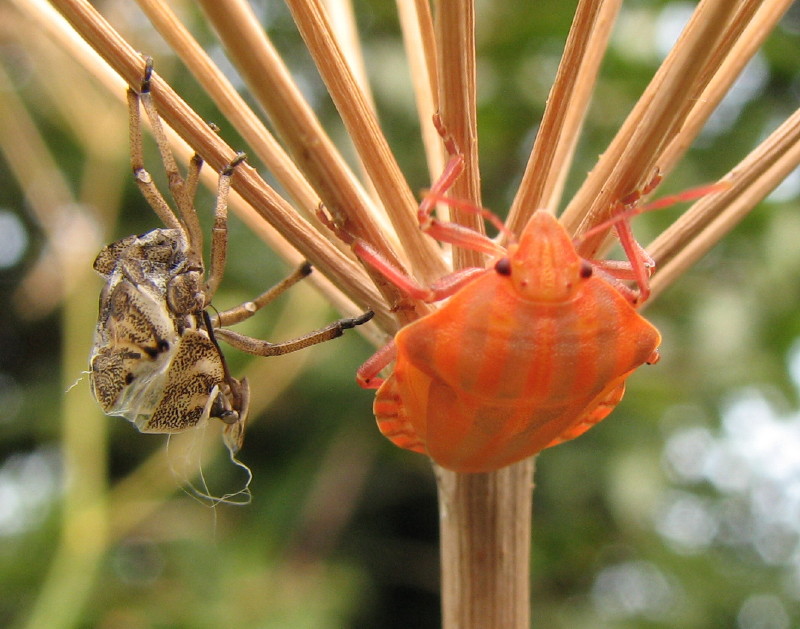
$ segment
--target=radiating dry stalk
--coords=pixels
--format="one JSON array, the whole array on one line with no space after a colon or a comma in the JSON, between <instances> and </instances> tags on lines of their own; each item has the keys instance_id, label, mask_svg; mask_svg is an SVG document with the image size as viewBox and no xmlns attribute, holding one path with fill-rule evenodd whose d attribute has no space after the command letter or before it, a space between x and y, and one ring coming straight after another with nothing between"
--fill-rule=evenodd
<instances>
[{"instance_id":1,"label":"radiating dry stalk","mask_svg":"<svg viewBox=\"0 0 800 629\"><path fill-rule=\"evenodd\" d=\"M464 172L451 189L450 194L455 198L466 200L476 206L481 206L480 177L478 157L476 59L474 36L475 24L474 6L471 0L445 0L436 4L435 25L439 58L437 67L439 92L440 114L446 128L455 140L464 157ZM477 252L455 248L453 254L453 265L455 269L485 266L483 256ZM460 224L482 232L484 228L478 216L451 208L451 220Z\"/></svg>"},{"instance_id":2,"label":"radiating dry stalk","mask_svg":"<svg viewBox=\"0 0 800 629\"><path fill-rule=\"evenodd\" d=\"M413 4L405 0L396 0L397 8L416 102L421 134L431 181L435 181L444 168L443 148L438 133L431 123L433 114L439 110L435 36L428 0L416 0Z\"/></svg>"},{"instance_id":3,"label":"radiating dry stalk","mask_svg":"<svg viewBox=\"0 0 800 629\"><path fill-rule=\"evenodd\" d=\"M696 262L726 234L800 164L800 108L722 180L732 183L729 189L702 199L659 236L648 248L655 260L659 270L652 280L653 294L659 293Z\"/></svg>"},{"instance_id":4,"label":"radiating dry stalk","mask_svg":"<svg viewBox=\"0 0 800 629\"><path fill-rule=\"evenodd\" d=\"M561 218L570 233L581 233L593 224L606 220L615 200L620 199L632 192L646 187L655 174L657 157L678 132L691 109L691 105L705 87L711 75L706 60L713 58L738 4L735 0L702 0L674 47L616 136L589 175L584 184L568 205ZM602 234L581 241L579 249L583 256L592 257L603 241Z\"/></svg>"},{"instance_id":5,"label":"radiating dry stalk","mask_svg":"<svg viewBox=\"0 0 800 629\"><path fill-rule=\"evenodd\" d=\"M267 113L296 163L312 184L327 208L337 216L346 216L352 224L348 227L375 239L381 249L390 250L384 234L376 222L369 198L324 131L247 3L240 0L225 3L207 2L201 4L232 60L237 66L253 94Z\"/></svg>"},{"instance_id":6,"label":"radiating dry stalk","mask_svg":"<svg viewBox=\"0 0 800 629\"><path fill-rule=\"evenodd\" d=\"M381 204L371 199L324 132L245 0L199 0L213 27L288 148L284 153L171 13L163 0L138 0L153 21L241 133L278 175L307 215L321 198L338 224L369 242L389 259L407 266L423 283L437 278L450 269L439 246L420 233L415 217L416 203L381 131L360 70L356 38L345 35L343 45L321 0L286 0L299 29L350 134ZM650 182L657 167L668 173L700 130L705 120L789 4L788 0L702 0L679 40L611 144L561 217L574 234L606 219L615 201ZM515 629L529 626L528 569L533 461L529 460L491 474L459 475L436 467L441 515L443 604L444 625L449 629L499 627ZM466 169L450 194L480 206L480 180L477 145L474 6L470 0L441 0L435 4L435 23L432 28L427 1L397 2L410 59L419 115L432 178L441 170L441 146L429 122L430 113L440 106L443 120L464 153ZM511 228L518 231L535 208L556 209L620 0L581 0L523 181L511 210ZM800 162L800 121L797 113L729 175L730 188L702 200L651 246L660 268L653 281L654 291L662 290ZM247 167L235 177L234 188L355 302L377 308L380 328L388 334L426 310L427 305L407 305L401 294L371 270L364 271L312 218L309 224ZM142 72L142 59L82 0L51 1L130 85L136 87ZM161 113L170 125L217 169L229 159L233 152L158 78L153 89ZM453 267L483 266L480 254L455 249ZM581 241L581 253L591 257L604 240L602 235ZM455 211L454 220L482 230L475 215Z\"/></svg>"},{"instance_id":7,"label":"radiating dry stalk","mask_svg":"<svg viewBox=\"0 0 800 629\"><path fill-rule=\"evenodd\" d=\"M420 232L416 218L417 203L397 164L374 115L360 90L332 32L325 12L317 0L288 0L287 4L349 133L393 224L414 272L425 281L432 282L446 270L435 245Z\"/></svg>"},{"instance_id":8,"label":"radiating dry stalk","mask_svg":"<svg viewBox=\"0 0 800 629\"><path fill-rule=\"evenodd\" d=\"M314 189L302 174L280 144L238 93L231 83L180 21L167 3L162 0L137 0L141 9L209 95L229 122L233 125L247 143L249 149L255 153L296 202L299 210L313 222L316 218L313 213L320 200Z\"/></svg>"},{"instance_id":9,"label":"radiating dry stalk","mask_svg":"<svg viewBox=\"0 0 800 629\"><path fill-rule=\"evenodd\" d=\"M251 168L246 164L237 169L233 182L234 189L307 258L333 281L337 287L353 297L363 307L372 306L377 316L388 327L390 322L384 302L367 279L363 269L342 253L310 225ZM136 87L141 80L144 65L141 56L84 0L53 0L53 4L81 35L130 85ZM152 92L160 113L167 123L211 164L213 168L218 170L232 159L235 152L225 144L197 114L190 109L156 73L153 77Z\"/></svg>"},{"instance_id":10,"label":"radiating dry stalk","mask_svg":"<svg viewBox=\"0 0 800 629\"><path fill-rule=\"evenodd\" d=\"M658 158L659 169L664 173L669 173L684 154L736 79L784 14L792 4L792 0L751 0L742 4L735 18L731 20L730 28L723 38L725 43L720 45L718 51L719 58L709 63L711 77L705 89L695 101L680 131Z\"/></svg>"},{"instance_id":11,"label":"radiating dry stalk","mask_svg":"<svg viewBox=\"0 0 800 629\"><path fill-rule=\"evenodd\" d=\"M601 61L607 47L612 25L621 5L621 0L584 0L579 3L554 83L548 98L543 118L519 189L510 209L507 225L513 233L519 233L535 210L544 208L554 213L560 201L563 187L596 81Z\"/></svg>"}]
</instances>

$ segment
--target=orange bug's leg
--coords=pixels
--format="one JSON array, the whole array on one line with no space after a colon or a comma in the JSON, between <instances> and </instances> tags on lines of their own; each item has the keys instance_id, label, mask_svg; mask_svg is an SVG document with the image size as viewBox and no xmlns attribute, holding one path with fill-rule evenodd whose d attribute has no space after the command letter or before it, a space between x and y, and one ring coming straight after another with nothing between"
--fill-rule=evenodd
<instances>
[{"instance_id":1,"label":"orange bug's leg","mask_svg":"<svg viewBox=\"0 0 800 629\"><path fill-rule=\"evenodd\" d=\"M630 263L622 261L606 260L593 260L591 263L594 273L600 275L610 284L628 301L634 306L640 302L640 292L623 283L624 280L634 280L635 276Z\"/></svg>"},{"instance_id":2,"label":"orange bug's leg","mask_svg":"<svg viewBox=\"0 0 800 629\"><path fill-rule=\"evenodd\" d=\"M345 244L352 245L356 240L355 236L341 226L330 216L329 216L323 203L320 201L315 213L319 220L329 229L333 232L335 236L344 242Z\"/></svg>"},{"instance_id":3,"label":"orange bug's leg","mask_svg":"<svg viewBox=\"0 0 800 629\"><path fill-rule=\"evenodd\" d=\"M456 223L443 223L433 218L429 218L428 224L422 227L425 233L442 242L496 256L503 256L506 252L504 248L486 235ZM478 215L491 223L499 232L504 234L509 242L516 242L516 237L505 226L501 219L489 210L474 205L466 201L455 199L429 191L426 195L426 200L431 199L457 209Z\"/></svg>"},{"instance_id":4,"label":"orange bug's leg","mask_svg":"<svg viewBox=\"0 0 800 629\"><path fill-rule=\"evenodd\" d=\"M485 269L475 268L468 268L445 275L428 287L424 287L403 271L392 264L377 251L367 243L357 238L352 244L352 249L361 260L374 268L408 297L429 303L438 301L451 296L478 274L484 273Z\"/></svg>"},{"instance_id":5,"label":"orange bug's leg","mask_svg":"<svg viewBox=\"0 0 800 629\"><path fill-rule=\"evenodd\" d=\"M505 249L486 236L469 228L456 223L442 223L434 219L424 231L436 240L460 247L476 251L497 257L505 255Z\"/></svg>"},{"instance_id":6,"label":"orange bug's leg","mask_svg":"<svg viewBox=\"0 0 800 629\"><path fill-rule=\"evenodd\" d=\"M642 196L652 191L661 182L661 175L657 172L649 184L640 191L636 191L622 198L617 204L609 219L593 227L582 235L582 239L613 227L630 262L593 261L595 267L607 271L609 275L619 280L635 280L639 288L639 298L632 303L643 303L649 296L649 278L655 270L655 262L646 250L633 236L630 224L630 218L648 211L663 209L681 202L692 201L707 195L726 190L731 186L730 182L724 181L692 188L676 194L666 196L641 206L637 205Z\"/></svg>"},{"instance_id":7,"label":"orange bug's leg","mask_svg":"<svg viewBox=\"0 0 800 629\"><path fill-rule=\"evenodd\" d=\"M639 289L639 303L644 303L648 298L650 294L649 278L652 274L655 267L655 262L649 254L635 239L632 232L629 220L625 219L620 221L616 225L616 231L623 249L630 262L636 283Z\"/></svg>"},{"instance_id":8,"label":"orange bug's leg","mask_svg":"<svg viewBox=\"0 0 800 629\"><path fill-rule=\"evenodd\" d=\"M449 160L444 170L420 204L418 211L418 219L421 227L425 232L433 222L438 222L431 216L438 196L442 196L449 190L464 170L464 157L454 139L445 128L438 113L433 116L433 123L444 144L449 156Z\"/></svg>"},{"instance_id":9,"label":"orange bug's leg","mask_svg":"<svg viewBox=\"0 0 800 629\"><path fill-rule=\"evenodd\" d=\"M402 270L395 266L367 242L354 236L338 225L320 208L316 211L320 220L342 240L350 246L358 258L375 269L410 298L426 302L435 302L450 296L477 274L483 272L483 269L469 268L449 274L441 278L429 287L424 287Z\"/></svg>"},{"instance_id":10,"label":"orange bug's leg","mask_svg":"<svg viewBox=\"0 0 800 629\"><path fill-rule=\"evenodd\" d=\"M393 340L378 350L358 368L356 375L357 382L362 388L369 389L377 389L383 384L384 380L378 376L379 372L395 360L397 351Z\"/></svg>"},{"instance_id":11,"label":"orange bug's leg","mask_svg":"<svg viewBox=\"0 0 800 629\"><path fill-rule=\"evenodd\" d=\"M418 219L421 230L437 240L465 248L493 255L504 255L504 250L485 235L455 223L443 223L432 215L436 203L444 203L454 208L480 215L492 222L499 231L506 233L505 225L495 215L486 209L477 207L472 204L448 198L446 194L464 170L464 157L454 139L444 126L439 115L434 114L433 122L441 138L450 157L445 169L425 195L419 206Z\"/></svg>"}]
</instances>

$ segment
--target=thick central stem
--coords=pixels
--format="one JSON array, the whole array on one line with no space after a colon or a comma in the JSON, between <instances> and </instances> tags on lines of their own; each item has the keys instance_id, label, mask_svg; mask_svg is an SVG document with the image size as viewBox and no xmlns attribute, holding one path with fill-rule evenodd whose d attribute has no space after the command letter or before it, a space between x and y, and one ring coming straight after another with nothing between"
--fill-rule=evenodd
<instances>
[{"instance_id":1,"label":"thick central stem","mask_svg":"<svg viewBox=\"0 0 800 629\"><path fill-rule=\"evenodd\" d=\"M529 575L534 459L530 459L495 472L482 474L460 474L436 467L439 498L441 552L443 629L485 629L491 627L502 627L506 629L528 629L530 625L530 588Z\"/></svg>"}]
</instances>

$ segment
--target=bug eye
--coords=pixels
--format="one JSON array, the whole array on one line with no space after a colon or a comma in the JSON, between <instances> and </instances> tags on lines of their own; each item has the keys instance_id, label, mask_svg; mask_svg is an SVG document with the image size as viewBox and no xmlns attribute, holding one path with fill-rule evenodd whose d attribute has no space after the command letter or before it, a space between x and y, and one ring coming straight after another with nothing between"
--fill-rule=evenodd
<instances>
[{"instance_id":1,"label":"bug eye","mask_svg":"<svg viewBox=\"0 0 800 629\"><path fill-rule=\"evenodd\" d=\"M511 276L511 265L510 261L508 257L503 257L496 262L495 267L496 272L501 275L506 276Z\"/></svg>"},{"instance_id":2,"label":"bug eye","mask_svg":"<svg viewBox=\"0 0 800 629\"><path fill-rule=\"evenodd\" d=\"M581 262L580 275L581 278L587 279L593 275L593 268L591 264L584 260Z\"/></svg>"},{"instance_id":3,"label":"bug eye","mask_svg":"<svg viewBox=\"0 0 800 629\"><path fill-rule=\"evenodd\" d=\"M133 382L135 378L134 374L130 372L126 374L125 379L125 385L129 385Z\"/></svg>"}]
</instances>

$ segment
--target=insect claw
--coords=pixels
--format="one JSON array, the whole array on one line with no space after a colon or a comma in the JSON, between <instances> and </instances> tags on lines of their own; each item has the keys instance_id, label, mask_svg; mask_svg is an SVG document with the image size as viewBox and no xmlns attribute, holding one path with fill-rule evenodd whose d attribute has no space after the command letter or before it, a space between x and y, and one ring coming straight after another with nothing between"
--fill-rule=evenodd
<instances>
[{"instance_id":1,"label":"insect claw","mask_svg":"<svg viewBox=\"0 0 800 629\"><path fill-rule=\"evenodd\" d=\"M245 161L247 157L246 153L242 152L238 152L236 156L231 161L222 171L222 175L228 176L232 175L236 167Z\"/></svg>"},{"instance_id":2,"label":"insect claw","mask_svg":"<svg viewBox=\"0 0 800 629\"><path fill-rule=\"evenodd\" d=\"M150 84L154 65L153 58L149 56L144 56L145 64L145 68L140 90L140 94L142 94L150 92Z\"/></svg>"},{"instance_id":3,"label":"insect claw","mask_svg":"<svg viewBox=\"0 0 800 629\"><path fill-rule=\"evenodd\" d=\"M313 272L313 266L311 262L307 260L305 260L298 269L298 273L303 277L307 277L309 275Z\"/></svg>"},{"instance_id":4,"label":"insect claw","mask_svg":"<svg viewBox=\"0 0 800 629\"><path fill-rule=\"evenodd\" d=\"M356 237L345 228L344 225L337 222L337 218L333 216L321 201L317 208L316 213L317 218L330 230L334 233L334 235L345 243L345 244L352 245L357 241Z\"/></svg>"},{"instance_id":5,"label":"insect claw","mask_svg":"<svg viewBox=\"0 0 800 629\"><path fill-rule=\"evenodd\" d=\"M374 316L374 311L368 310L360 316L348 319L341 319L341 325L342 329L350 329L363 324L371 320Z\"/></svg>"}]
</instances>

